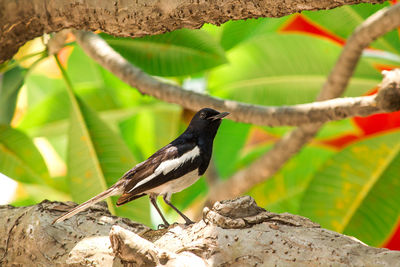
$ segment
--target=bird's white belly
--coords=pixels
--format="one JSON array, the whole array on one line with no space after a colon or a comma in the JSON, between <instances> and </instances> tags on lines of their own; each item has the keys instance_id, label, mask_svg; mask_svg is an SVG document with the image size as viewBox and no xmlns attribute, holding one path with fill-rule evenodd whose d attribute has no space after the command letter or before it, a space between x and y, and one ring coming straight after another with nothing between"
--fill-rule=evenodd
<instances>
[{"instance_id":1,"label":"bird's white belly","mask_svg":"<svg viewBox=\"0 0 400 267\"><path fill-rule=\"evenodd\" d=\"M198 169L196 169L179 178L170 181L157 187L151 189L145 192L148 193L152 193L160 195L169 194L179 192L188 187L197 181L200 177L198 174Z\"/></svg>"}]
</instances>

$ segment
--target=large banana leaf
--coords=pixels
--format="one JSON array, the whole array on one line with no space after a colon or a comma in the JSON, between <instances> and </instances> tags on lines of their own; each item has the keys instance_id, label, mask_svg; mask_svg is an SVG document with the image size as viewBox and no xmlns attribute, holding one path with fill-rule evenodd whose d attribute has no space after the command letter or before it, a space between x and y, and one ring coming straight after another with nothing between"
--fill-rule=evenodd
<instances>
[{"instance_id":1,"label":"large banana leaf","mask_svg":"<svg viewBox=\"0 0 400 267\"><path fill-rule=\"evenodd\" d=\"M217 96L256 104L269 105L287 105L314 101L320 89L340 52L341 47L329 41L314 37L293 34L289 35L282 35L275 33L271 33L250 40L235 47L228 52L229 65L219 67L210 72L209 89L212 94ZM351 96L359 95L378 84L381 80L381 75L367 63L361 60L353 77L350 82L346 95Z\"/></svg>"},{"instance_id":2,"label":"large banana leaf","mask_svg":"<svg viewBox=\"0 0 400 267\"><path fill-rule=\"evenodd\" d=\"M62 79L51 78L46 76L42 74L37 73L33 70L27 76L25 80L25 85L27 89L27 96L28 112L30 108L34 107L41 102L48 96L57 92L64 91L64 87L65 87L64 83Z\"/></svg>"},{"instance_id":3,"label":"large banana leaf","mask_svg":"<svg viewBox=\"0 0 400 267\"><path fill-rule=\"evenodd\" d=\"M178 129L179 125L181 109L177 106L158 103L158 105L151 105L147 107L142 107L141 111L134 114L130 117L122 121L119 125L122 137L139 161L145 160L159 149L169 143L179 135Z\"/></svg>"},{"instance_id":4,"label":"large banana leaf","mask_svg":"<svg viewBox=\"0 0 400 267\"><path fill-rule=\"evenodd\" d=\"M76 94L89 106L93 109L108 114L120 114L118 115L109 115L112 117L120 117L124 118L131 115L133 107L137 108L141 103L153 103L154 99L140 95L138 91L133 89L105 70L97 64L84 53L80 47L74 47L68 61L68 74L73 82ZM18 128L28 131L30 135L36 135L41 134L46 136L65 133L65 122L69 117L69 101L68 96L64 89L64 84L62 80L48 77L42 74L34 73L28 76L26 84L28 91L29 107L26 113L18 125Z\"/></svg>"},{"instance_id":5,"label":"large banana leaf","mask_svg":"<svg viewBox=\"0 0 400 267\"><path fill-rule=\"evenodd\" d=\"M288 161L279 172L265 182L252 189L249 193L251 195L256 199L258 204L263 207L274 212L289 212L295 214L299 214L299 209L300 201L309 182L315 172L334 152L330 150L314 146L307 146L298 154Z\"/></svg>"},{"instance_id":6,"label":"large banana leaf","mask_svg":"<svg viewBox=\"0 0 400 267\"><path fill-rule=\"evenodd\" d=\"M241 151L247 139L249 132L252 126L248 124L234 122L229 120L223 120L214 142L213 157L218 174L221 178L226 178L233 174L237 169L237 162L241 156Z\"/></svg>"},{"instance_id":7,"label":"large banana leaf","mask_svg":"<svg viewBox=\"0 0 400 267\"><path fill-rule=\"evenodd\" d=\"M326 29L344 39L349 37L357 26L361 24L364 20L384 7L389 6L389 2L384 2L386 3L373 5L369 4L349 5L342 6L342 7L324 11L312 12L308 11L301 13L318 24L318 26ZM399 54L400 52L400 43L398 31L394 31L390 32L377 40L371 44L371 47L388 51Z\"/></svg>"},{"instance_id":8,"label":"large banana leaf","mask_svg":"<svg viewBox=\"0 0 400 267\"><path fill-rule=\"evenodd\" d=\"M16 105L17 98L19 91L23 84L25 75L27 71L18 66L11 69L0 75L0 124L9 124L13 116Z\"/></svg>"},{"instance_id":9,"label":"large banana leaf","mask_svg":"<svg viewBox=\"0 0 400 267\"><path fill-rule=\"evenodd\" d=\"M160 35L131 39L133 38L118 38L103 34L102 37L119 53L133 64L137 66L149 74L161 76L177 76L193 74L216 66L226 62L224 51L213 37L204 31L200 30L194 30L182 29Z\"/></svg>"},{"instance_id":10,"label":"large banana leaf","mask_svg":"<svg viewBox=\"0 0 400 267\"><path fill-rule=\"evenodd\" d=\"M262 18L245 20L229 21L223 24L222 29L220 40L222 47L227 51L239 44L252 39L258 36L267 34L271 32L275 32L292 16L287 16L279 18Z\"/></svg>"},{"instance_id":11,"label":"large banana leaf","mask_svg":"<svg viewBox=\"0 0 400 267\"><path fill-rule=\"evenodd\" d=\"M5 125L0 125L0 172L17 181L25 183L44 184L51 184L51 183L46 165L40 153L29 137L28 137L22 132Z\"/></svg>"},{"instance_id":12,"label":"large banana leaf","mask_svg":"<svg viewBox=\"0 0 400 267\"><path fill-rule=\"evenodd\" d=\"M82 202L105 190L114 183L128 170L134 166L135 161L129 150L120 137L111 130L94 112L75 96L73 92L69 91L71 103L71 108L67 164L68 168L68 174L72 198L78 202ZM150 223L148 201L145 199L140 199L125 205L115 211L117 215L129 217L147 224ZM113 210L113 205L108 200L110 209Z\"/></svg>"},{"instance_id":13,"label":"large banana leaf","mask_svg":"<svg viewBox=\"0 0 400 267\"><path fill-rule=\"evenodd\" d=\"M371 138L354 144L347 147L327 161L314 176L305 192L300 208L300 214L306 216L319 223L324 227L356 237L372 246L380 246L393 230L400 215L400 132L394 132Z\"/></svg>"}]
</instances>

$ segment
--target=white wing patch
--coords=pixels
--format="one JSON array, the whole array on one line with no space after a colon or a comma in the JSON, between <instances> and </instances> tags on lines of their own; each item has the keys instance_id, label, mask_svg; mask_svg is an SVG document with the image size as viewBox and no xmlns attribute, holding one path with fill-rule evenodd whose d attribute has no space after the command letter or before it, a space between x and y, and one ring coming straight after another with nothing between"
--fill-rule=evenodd
<instances>
[{"instance_id":1,"label":"white wing patch","mask_svg":"<svg viewBox=\"0 0 400 267\"><path fill-rule=\"evenodd\" d=\"M135 185L129 192L133 191L136 188L148 182L155 177L162 173L165 175L170 172L176 169L188 161L191 161L198 156L199 156L200 152L199 147L195 146L192 150L187 152L181 156L177 158L170 160L162 162L157 168L153 174L147 177Z\"/></svg>"}]
</instances>

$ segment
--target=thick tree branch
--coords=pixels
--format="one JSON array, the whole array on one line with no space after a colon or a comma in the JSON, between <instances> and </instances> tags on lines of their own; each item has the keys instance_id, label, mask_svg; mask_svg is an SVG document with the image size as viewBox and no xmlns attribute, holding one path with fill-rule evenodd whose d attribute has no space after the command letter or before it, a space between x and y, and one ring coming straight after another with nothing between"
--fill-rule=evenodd
<instances>
[{"instance_id":1,"label":"thick tree branch","mask_svg":"<svg viewBox=\"0 0 400 267\"><path fill-rule=\"evenodd\" d=\"M221 99L207 95L185 90L181 87L159 81L131 64L115 51L100 37L90 32L84 32L80 31L76 33L77 41L87 54L89 55L100 64L131 86L137 88L141 93L150 95L167 102L175 103L192 110L196 111L204 107L212 107L216 109L231 112L229 119L241 122L259 125L276 126L299 126L299 125L336 120L357 116L365 116L378 113L395 111L378 107L375 97L361 97L337 99L321 102L288 106L278 106L280 107L254 105Z\"/></svg>"},{"instance_id":2,"label":"thick tree branch","mask_svg":"<svg viewBox=\"0 0 400 267\"><path fill-rule=\"evenodd\" d=\"M168 229L151 230L144 226L127 220L111 216L103 205L96 205L90 210L82 212L59 224L51 225L52 220L59 215L61 210L70 208L70 203L66 204L46 201L34 206L17 208L9 206L0 206L0 235L9 239L7 247L4 237L0 243L0 252L5 255L0 261L0 266L217 266L275 266L290 265L309 266L313 265L324 266L399 266L400 252L370 247L355 239L320 227L306 218L296 215L271 213L257 206L253 199L248 196L216 203L212 209L204 209L202 220L191 226L171 225Z\"/></svg>"},{"instance_id":3,"label":"thick tree branch","mask_svg":"<svg viewBox=\"0 0 400 267\"><path fill-rule=\"evenodd\" d=\"M237 172L229 179L219 184L211 189L207 203L209 205L214 202L223 199L228 199L242 194L249 191L253 187L271 177L294 155L316 134L322 125L321 122L313 125L305 125L298 128L289 133L276 143L270 151L245 169ZM317 100L323 100L340 96L344 91L354 71L358 61L364 49L368 47L370 43L386 33L400 26L400 3L379 11L370 17L359 26L348 40L336 64L332 70ZM387 74L385 78L391 78ZM398 102L398 99L393 101Z\"/></svg>"},{"instance_id":4,"label":"thick tree branch","mask_svg":"<svg viewBox=\"0 0 400 267\"><path fill-rule=\"evenodd\" d=\"M67 0L0 0L0 63L11 58L25 42L45 33L57 32L66 28L71 28L83 30L100 30L116 36L129 36L134 37L158 34L182 28L199 28L205 23L210 23L218 25L229 20L265 17L279 17L307 10L321 10L334 8L339 6L360 3L380 3L384 0L353 0L331 1L299 0L273 1L261 0L243 1L231 0L209 1L203 0L153 1L143 0L129 1Z\"/></svg>"},{"instance_id":5,"label":"thick tree branch","mask_svg":"<svg viewBox=\"0 0 400 267\"><path fill-rule=\"evenodd\" d=\"M117 225L139 234L150 230L148 227L125 219L112 216L107 209L107 205L103 202L94 206L62 224L50 225L55 217L77 205L71 202L64 203L44 201L34 206L22 207L0 206L0 249L0 266L106 266L122 266L120 259L114 259L114 255L109 242L108 235L112 226Z\"/></svg>"}]
</instances>

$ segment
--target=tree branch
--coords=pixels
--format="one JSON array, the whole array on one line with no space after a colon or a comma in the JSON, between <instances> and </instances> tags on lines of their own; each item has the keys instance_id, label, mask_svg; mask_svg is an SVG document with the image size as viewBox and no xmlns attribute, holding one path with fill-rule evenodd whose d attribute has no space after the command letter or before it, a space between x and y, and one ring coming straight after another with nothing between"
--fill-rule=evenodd
<instances>
[{"instance_id":1,"label":"tree branch","mask_svg":"<svg viewBox=\"0 0 400 267\"><path fill-rule=\"evenodd\" d=\"M6 255L0 262L1 266L184 266L256 266L292 265L345 266L351 265L368 266L397 266L400 261L400 252L370 247L354 238L325 229L303 217L286 213L280 214L268 212L256 205L255 200L247 196L236 199L216 203L212 209L204 208L203 219L190 226L173 224L168 229L151 230L144 226L110 215L105 205L94 205L91 210L84 211L59 224L51 225L52 220L60 215L60 210L71 208L71 203L62 203L45 201L34 206L22 207L0 206L0 236L9 237L9 244L7 248L4 237L0 242L0 252Z\"/></svg>"},{"instance_id":2,"label":"tree branch","mask_svg":"<svg viewBox=\"0 0 400 267\"><path fill-rule=\"evenodd\" d=\"M186 90L178 86L165 83L154 78L131 64L114 50L100 37L90 32L85 32L79 31L75 33L77 41L84 51L101 65L117 76L123 81L133 87L137 88L141 93L153 96L164 101L181 105L185 108L196 111L204 107L212 107L216 109L231 112L229 119L241 122L259 125L276 126L299 126L299 125L336 120L357 116L366 116L377 113L390 112L395 110L382 109L377 107L376 99L373 97L361 97L337 99L322 102L279 107L254 105L227 100L223 100L218 98Z\"/></svg>"},{"instance_id":3,"label":"tree branch","mask_svg":"<svg viewBox=\"0 0 400 267\"><path fill-rule=\"evenodd\" d=\"M261 0L243 1L231 0L209 1L204 0L198 1L191 0L169 1L150 1L146 0L122 1L74 0L70 1L62 0L0 0L0 63L11 58L25 42L46 33L57 32L66 28L70 28L93 31L98 30L117 36L126 36L135 37L158 34L182 28L199 28L205 23L210 23L218 25L229 20L233 20L264 17L279 17L307 10L321 10L334 8L339 6L360 3L380 3L384 0L359 0L325 1L306 0L269 1Z\"/></svg>"},{"instance_id":4,"label":"tree branch","mask_svg":"<svg viewBox=\"0 0 400 267\"><path fill-rule=\"evenodd\" d=\"M208 205L222 199L228 199L246 193L254 186L270 178L274 174L294 155L299 152L302 147L311 140L323 124L318 123L313 125L305 125L300 127L285 135L282 139L278 141L270 151L246 168L236 173L230 178L211 188L207 203ZM330 98L339 97L344 91L355 69L357 63L364 49L368 47L370 43L386 33L400 26L400 3L387 8L382 9L370 17L359 26L348 40L336 64L332 70L317 100L324 100ZM391 75L386 75L387 79Z\"/></svg>"},{"instance_id":5,"label":"tree branch","mask_svg":"<svg viewBox=\"0 0 400 267\"><path fill-rule=\"evenodd\" d=\"M113 216L109 212L105 202L100 203L61 224L51 225L52 221L62 213L77 205L71 202L64 203L44 201L36 205L26 207L0 206L0 236L4 237L0 239L0 266L112 266L113 262L117 266L122 266L119 259L114 259L114 255L109 242L108 235L112 226L117 225L139 234L151 230L146 226Z\"/></svg>"}]
</instances>

